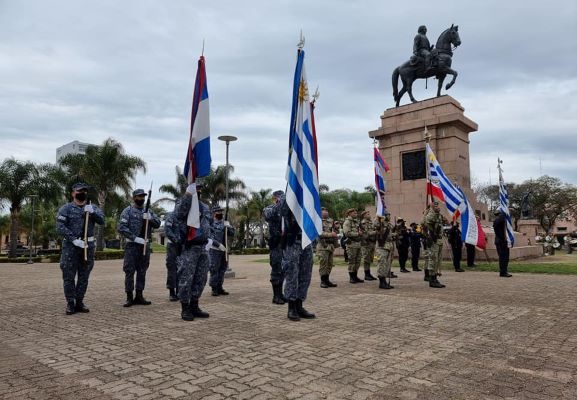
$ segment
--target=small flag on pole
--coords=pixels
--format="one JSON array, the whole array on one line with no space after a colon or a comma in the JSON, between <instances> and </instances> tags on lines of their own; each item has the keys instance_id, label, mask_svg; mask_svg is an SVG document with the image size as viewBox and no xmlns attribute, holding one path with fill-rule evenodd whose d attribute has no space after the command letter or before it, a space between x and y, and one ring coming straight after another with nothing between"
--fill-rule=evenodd
<instances>
[{"instance_id":1,"label":"small flag on pole","mask_svg":"<svg viewBox=\"0 0 577 400\"><path fill-rule=\"evenodd\" d=\"M375 177L376 199L376 215L380 216L384 216L386 208L386 205L384 197L386 189L384 175L387 172L391 170L388 165L382 157L377 147L374 147L374 167Z\"/></svg>"},{"instance_id":2,"label":"small flag on pole","mask_svg":"<svg viewBox=\"0 0 577 400\"><path fill-rule=\"evenodd\" d=\"M513 248L515 239L512 226L512 221L509 209L509 203L508 192L502 176L502 167L501 169L502 160L498 159L499 183L499 210L505 215L506 221L506 230L508 246Z\"/></svg>"}]
</instances>

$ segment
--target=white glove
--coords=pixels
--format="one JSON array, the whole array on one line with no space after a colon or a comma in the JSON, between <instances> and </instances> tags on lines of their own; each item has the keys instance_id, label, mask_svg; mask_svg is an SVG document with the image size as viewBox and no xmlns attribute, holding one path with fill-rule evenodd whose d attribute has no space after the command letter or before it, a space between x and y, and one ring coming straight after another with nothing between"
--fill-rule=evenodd
<instances>
[{"instance_id":1,"label":"white glove","mask_svg":"<svg viewBox=\"0 0 577 400\"><path fill-rule=\"evenodd\" d=\"M79 239L75 239L74 241L73 239L73 244L78 247L81 248L85 248L85 242L83 240Z\"/></svg>"},{"instance_id":2,"label":"white glove","mask_svg":"<svg viewBox=\"0 0 577 400\"><path fill-rule=\"evenodd\" d=\"M147 242L142 238L140 237L136 237L134 240L134 242L140 244L144 245Z\"/></svg>"},{"instance_id":3,"label":"white glove","mask_svg":"<svg viewBox=\"0 0 577 400\"><path fill-rule=\"evenodd\" d=\"M205 251L206 249L207 251L211 249L212 247L213 241L212 239L208 239L208 241L205 247Z\"/></svg>"},{"instance_id":4,"label":"white glove","mask_svg":"<svg viewBox=\"0 0 577 400\"><path fill-rule=\"evenodd\" d=\"M143 219L146 220L150 220L151 218L151 213L147 212L146 212L142 214Z\"/></svg>"},{"instance_id":5,"label":"white glove","mask_svg":"<svg viewBox=\"0 0 577 400\"><path fill-rule=\"evenodd\" d=\"M219 248L220 251L225 252L227 251L227 249L223 244L219 244L218 248Z\"/></svg>"},{"instance_id":6,"label":"white glove","mask_svg":"<svg viewBox=\"0 0 577 400\"><path fill-rule=\"evenodd\" d=\"M231 223L230 225L229 221L225 220L224 222L224 226L228 228L229 227L231 227Z\"/></svg>"},{"instance_id":7,"label":"white glove","mask_svg":"<svg viewBox=\"0 0 577 400\"><path fill-rule=\"evenodd\" d=\"M86 206L85 204L83 211L88 213L90 214L94 213L94 209L93 205L89 204L87 204Z\"/></svg>"},{"instance_id":8,"label":"white glove","mask_svg":"<svg viewBox=\"0 0 577 400\"><path fill-rule=\"evenodd\" d=\"M196 185L197 184L193 183L187 186L186 192L192 194L196 193Z\"/></svg>"}]
</instances>

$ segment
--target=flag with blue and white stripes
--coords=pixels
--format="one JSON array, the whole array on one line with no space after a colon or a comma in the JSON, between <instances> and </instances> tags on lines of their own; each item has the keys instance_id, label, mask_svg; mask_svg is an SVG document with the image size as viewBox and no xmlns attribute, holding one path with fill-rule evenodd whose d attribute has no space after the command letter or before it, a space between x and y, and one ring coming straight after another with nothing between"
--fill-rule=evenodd
<instances>
[{"instance_id":1,"label":"flag with blue and white stripes","mask_svg":"<svg viewBox=\"0 0 577 400\"><path fill-rule=\"evenodd\" d=\"M286 202L302 231L302 248L304 248L316 239L322 231L322 223L317 166L318 161L315 156L316 145L314 140L310 100L304 65L304 51L299 48L294 80L289 145L289 155L286 175L287 179Z\"/></svg>"},{"instance_id":2,"label":"flag with blue and white stripes","mask_svg":"<svg viewBox=\"0 0 577 400\"><path fill-rule=\"evenodd\" d=\"M458 218L460 214L459 206L463 201L462 193L458 190L444 173L428 142L426 145L426 152L429 169L429 182L427 186L427 193L445 203L447 209L453 218Z\"/></svg>"},{"instance_id":3,"label":"flag with blue and white stripes","mask_svg":"<svg viewBox=\"0 0 577 400\"><path fill-rule=\"evenodd\" d=\"M513 247L514 245L515 239L512 226L512 221L509 209L509 203L508 192L503 179L501 165L502 161L498 158L499 182L499 210L505 215L506 221L506 231L507 237L508 247Z\"/></svg>"}]
</instances>

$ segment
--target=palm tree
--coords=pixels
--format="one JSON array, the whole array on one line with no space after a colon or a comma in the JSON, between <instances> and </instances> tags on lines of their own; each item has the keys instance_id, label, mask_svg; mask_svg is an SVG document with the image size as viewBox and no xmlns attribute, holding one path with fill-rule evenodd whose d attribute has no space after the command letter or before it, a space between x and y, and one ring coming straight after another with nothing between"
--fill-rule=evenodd
<instances>
[{"instance_id":1,"label":"palm tree","mask_svg":"<svg viewBox=\"0 0 577 400\"><path fill-rule=\"evenodd\" d=\"M20 231L20 216L23 206L32 195L37 195L40 201L56 202L62 199L63 194L61 185L54 179L58 174L56 166L48 164L37 164L27 161L21 162L13 158L9 158L4 160L0 166L0 202L5 202L9 204L10 214L10 244L9 255L12 257L16 255L17 244Z\"/></svg>"},{"instance_id":2,"label":"palm tree","mask_svg":"<svg viewBox=\"0 0 577 400\"><path fill-rule=\"evenodd\" d=\"M101 146L93 145L87 146L85 154L68 154L60 160L60 164L66 169L69 177L82 180L94 186L97 192L98 206L105 210L107 198L119 190L127 197L129 197L136 174L140 170L146 173L146 164L141 158L126 154L122 144L111 138L107 138ZM104 230L99 228L97 238L97 249L102 250L104 242Z\"/></svg>"},{"instance_id":3,"label":"palm tree","mask_svg":"<svg viewBox=\"0 0 577 400\"><path fill-rule=\"evenodd\" d=\"M155 205L161 204L163 202L170 202L174 204L178 198L180 198L186 191L188 184L187 178L183 174L181 169L177 166L175 167L176 177L176 185L170 184L164 184L159 187L159 192L168 194L172 197L164 197L159 199L155 201Z\"/></svg>"},{"instance_id":4,"label":"palm tree","mask_svg":"<svg viewBox=\"0 0 577 400\"><path fill-rule=\"evenodd\" d=\"M202 198L209 203L210 207L218 205L226 200L226 166L219 166L215 169L211 168L211 173L206 177L203 180L204 187L202 193ZM234 171L233 167L229 166L229 191L228 196L229 200L236 201L246 198L246 195L243 191L246 187L243 181L238 178L230 178L230 172Z\"/></svg>"},{"instance_id":5,"label":"palm tree","mask_svg":"<svg viewBox=\"0 0 577 400\"><path fill-rule=\"evenodd\" d=\"M259 247L265 247L264 232L264 224L265 222L262 216L262 210L271 203L271 197L272 189L262 189L257 192L251 192L251 197L249 201L249 206L252 215L259 216L257 220L258 227L259 231Z\"/></svg>"}]
</instances>

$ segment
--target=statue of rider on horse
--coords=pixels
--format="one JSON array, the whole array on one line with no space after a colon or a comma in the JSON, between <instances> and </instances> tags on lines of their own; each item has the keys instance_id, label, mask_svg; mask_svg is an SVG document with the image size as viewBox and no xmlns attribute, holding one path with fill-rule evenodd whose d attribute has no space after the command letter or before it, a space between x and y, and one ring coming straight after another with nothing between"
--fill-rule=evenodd
<instances>
[{"instance_id":1,"label":"statue of rider on horse","mask_svg":"<svg viewBox=\"0 0 577 400\"><path fill-rule=\"evenodd\" d=\"M446 75L452 75L452 81L446 85L446 91L454 84L458 74L456 70L451 69L453 50L457 48L461 43L458 31L458 26L453 25L442 33L437 41L436 46L431 46L426 35L427 31L427 27L423 25L419 27L418 32L414 39L413 54L409 60L394 70L392 78L394 99L398 108L401 98L407 92L412 102L417 102L412 93L412 84L417 79L424 79L435 76L438 80L438 85L437 96L440 96L441 89ZM398 80L400 76L403 86L399 92L398 88Z\"/></svg>"}]
</instances>

